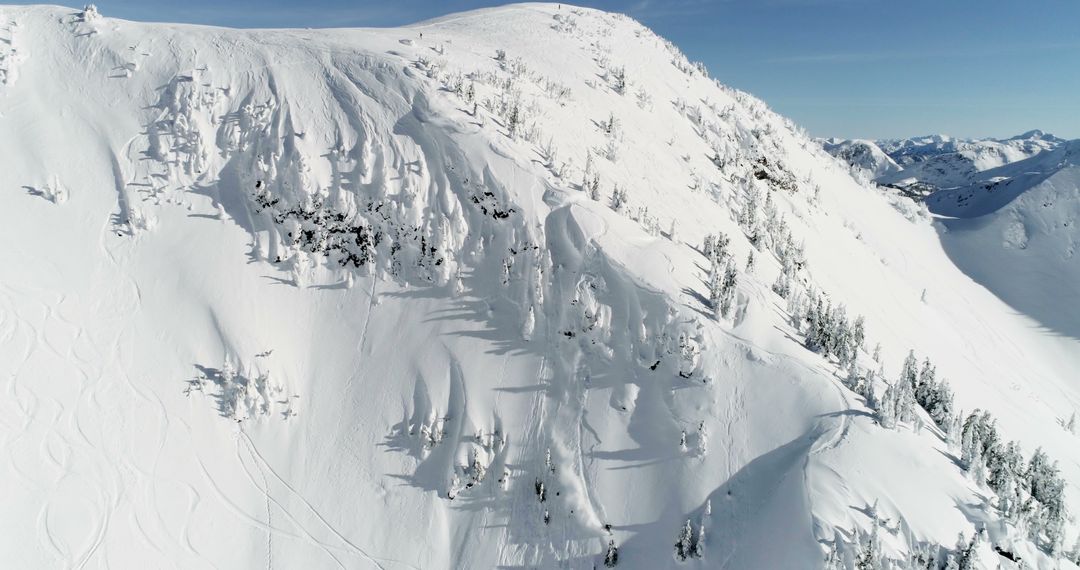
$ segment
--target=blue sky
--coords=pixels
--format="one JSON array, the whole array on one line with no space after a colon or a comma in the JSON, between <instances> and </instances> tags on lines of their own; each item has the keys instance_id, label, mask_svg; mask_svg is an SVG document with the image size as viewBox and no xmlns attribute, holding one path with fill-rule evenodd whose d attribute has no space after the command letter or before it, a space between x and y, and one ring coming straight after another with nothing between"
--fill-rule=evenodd
<instances>
[{"instance_id":1,"label":"blue sky","mask_svg":"<svg viewBox=\"0 0 1080 570\"><path fill-rule=\"evenodd\" d=\"M943 132L958 136L1006 136L1037 128L1068 138L1080 138L1080 2L1071 0L669 0L581 0L578 4L627 13L679 45L692 59L703 61L720 81L755 94L817 136L884 138ZM188 22L241 27L318 27L399 25L462 10L504 3L490 0L184 0L96 0L102 14L136 20Z\"/></svg>"}]
</instances>

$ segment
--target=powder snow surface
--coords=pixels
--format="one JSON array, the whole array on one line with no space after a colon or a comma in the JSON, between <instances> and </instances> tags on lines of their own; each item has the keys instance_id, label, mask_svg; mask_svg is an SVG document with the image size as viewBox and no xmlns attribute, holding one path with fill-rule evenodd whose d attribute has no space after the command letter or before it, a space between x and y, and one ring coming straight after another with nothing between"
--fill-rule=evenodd
<instances>
[{"instance_id":1,"label":"powder snow surface","mask_svg":"<svg viewBox=\"0 0 1080 570\"><path fill-rule=\"evenodd\" d=\"M661 39L626 17L550 4L525 4L461 14L396 30L246 30L126 22L54 7L0 7L0 470L0 566L7 568L594 568L614 540L621 568L820 568L828 541L870 528L870 506L877 503L884 551L897 559L919 540L950 546L985 522L991 538L1039 568L1069 567L1008 534L935 428L885 430L859 397L842 386L838 366L805 349L782 300L770 288L781 269L768 250L757 252L753 272L743 271L752 245L735 220L751 189L769 193L806 254L805 281L866 319L869 350L880 341L886 380L895 382L907 351L931 358L956 391L959 409L991 409L1003 434L1059 460L1072 512L1080 512L1080 441L1059 423L1080 407L1080 315L1076 311L1076 170L1052 177L1011 204L1054 196L1053 208L1011 208L1007 218L941 225L908 200L860 183L802 132L751 96L715 84ZM295 245L306 227L286 211L326 212L322 225L357 221L386 235L363 266ZM708 261L700 251L704 235L725 231L740 273L733 317L716 320L707 304ZM672 547L686 519L704 529L705 557L676 562ZM780 190L751 174L762 164L791 184ZM587 164L600 183L600 201L581 190ZM516 133L493 109L518 104ZM994 569L1001 560L985 542L979 564ZM611 195L617 186L629 202L614 210ZM460 92L474 85L476 108Z\"/></svg>"}]
</instances>

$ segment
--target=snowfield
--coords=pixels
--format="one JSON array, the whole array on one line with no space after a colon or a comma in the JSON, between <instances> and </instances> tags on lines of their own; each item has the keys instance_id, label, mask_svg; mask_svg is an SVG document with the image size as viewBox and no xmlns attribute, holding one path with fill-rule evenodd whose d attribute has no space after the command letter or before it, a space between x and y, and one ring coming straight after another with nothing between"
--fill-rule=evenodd
<instances>
[{"instance_id":1,"label":"snowfield","mask_svg":"<svg viewBox=\"0 0 1080 570\"><path fill-rule=\"evenodd\" d=\"M0 376L5 396L0 401L0 565L6 568L680 568L1070 568L1080 509L1080 437L1068 421L1080 408L1080 328L1073 249L1080 177L1067 168L991 211L937 221L922 204L855 178L805 133L752 96L723 86L665 41L625 16L555 4L520 4L455 15L398 29L248 30L129 22L58 7L0 7ZM941 403L912 406L911 385L901 371L910 350L953 387L947 422L936 423ZM1010 440L1018 441L1022 465L999 472L992 468ZM991 411L1000 443L977 421L958 431L972 410ZM1024 467L1039 447L1057 464L1059 479L1038 460Z\"/></svg>"}]
</instances>

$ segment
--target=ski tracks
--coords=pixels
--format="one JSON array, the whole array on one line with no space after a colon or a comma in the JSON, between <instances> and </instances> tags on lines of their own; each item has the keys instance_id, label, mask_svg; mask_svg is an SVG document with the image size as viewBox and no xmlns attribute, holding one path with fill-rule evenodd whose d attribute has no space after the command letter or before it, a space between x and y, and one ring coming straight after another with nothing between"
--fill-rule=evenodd
<instances>
[{"instance_id":1,"label":"ski tracks","mask_svg":"<svg viewBox=\"0 0 1080 570\"><path fill-rule=\"evenodd\" d=\"M413 569L417 567L397 559L375 556L348 538L339 530L297 490L274 470L258 450L248 433L241 428L238 432L237 443L237 458L244 469L250 482L265 495L267 522L257 524L270 534L281 532L270 523L271 505L277 507L286 519L311 543L321 548L342 568L352 568L340 559L333 552L352 554L366 561L376 568L387 570L386 564ZM285 503L299 503L302 507L301 512L297 513L287 507ZM253 469L259 474L259 481L254 476ZM244 515L250 520L257 521L254 517ZM242 451L247 453L248 458L246 462ZM325 538L316 537L320 531ZM271 560L268 552L268 568ZM268 540L268 550L272 546Z\"/></svg>"}]
</instances>

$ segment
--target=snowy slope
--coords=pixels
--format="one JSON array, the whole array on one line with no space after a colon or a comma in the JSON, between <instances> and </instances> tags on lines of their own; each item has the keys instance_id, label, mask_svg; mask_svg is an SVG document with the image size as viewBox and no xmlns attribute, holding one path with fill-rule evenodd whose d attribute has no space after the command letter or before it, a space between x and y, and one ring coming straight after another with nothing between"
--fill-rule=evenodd
<instances>
[{"instance_id":1,"label":"snowy slope","mask_svg":"<svg viewBox=\"0 0 1080 570\"><path fill-rule=\"evenodd\" d=\"M844 386L836 362L806 349L790 303L773 292L783 244L755 230L779 219L806 256L793 289L822 291L865 319L868 339L859 366L876 369L871 347L880 342L885 381L895 382L908 349L930 358L955 389L958 409L991 409L1005 438L1020 440L1026 458L1039 445L1060 462L1071 512L1080 510L1080 445L1058 422L1080 408L1078 335L1047 332L1040 312L1019 313L954 264L955 249L913 202L864 186L795 126L752 97L717 84L667 43L626 17L562 5L524 4L460 14L396 30L239 30L126 22L56 7L1 7L0 176L0 376L3 380L1 558L5 567L384 568L594 567L617 544L620 567L819 568L836 541L850 567L859 535L878 526L883 554L899 560L921 542L948 548L983 527L979 567L998 568L997 545L1039 568L1069 568L1006 524L935 427L884 429L864 400ZM708 303L709 260L701 253L705 235L726 232L737 279L731 314L717 319ZM672 548L688 519L703 555L678 562ZM1032 272L1071 263L1046 256L1034 261ZM1075 188L1056 195L1075 209ZM971 245L991 239L972 231Z\"/></svg>"},{"instance_id":2,"label":"snowy slope","mask_svg":"<svg viewBox=\"0 0 1080 570\"><path fill-rule=\"evenodd\" d=\"M943 243L958 265L1004 300L1055 332L1076 338L1080 337L1080 288L1080 265L1075 260L1080 234L1077 228L1080 212L1080 141L1071 141L1052 151L1041 153L1029 159L986 171L970 186L937 192L926 201L930 210L948 218L943 223Z\"/></svg>"}]
</instances>

